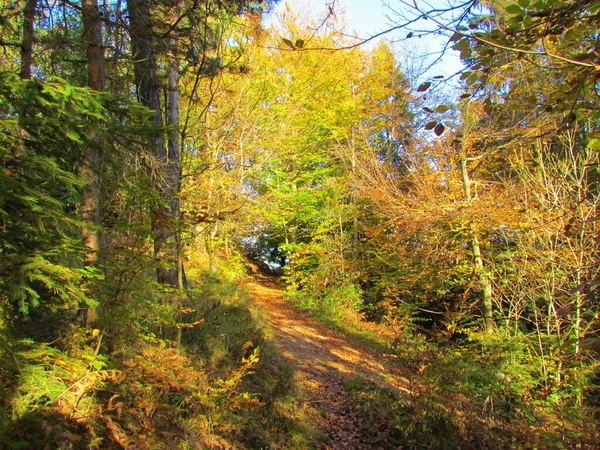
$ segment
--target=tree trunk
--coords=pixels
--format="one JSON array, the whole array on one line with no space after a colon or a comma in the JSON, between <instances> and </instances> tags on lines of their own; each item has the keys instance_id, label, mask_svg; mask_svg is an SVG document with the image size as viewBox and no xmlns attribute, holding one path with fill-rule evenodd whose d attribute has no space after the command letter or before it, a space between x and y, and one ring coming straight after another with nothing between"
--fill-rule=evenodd
<instances>
[{"instance_id":1,"label":"tree trunk","mask_svg":"<svg viewBox=\"0 0 600 450\"><path fill-rule=\"evenodd\" d=\"M173 178L169 167L167 150L164 133L156 132L149 139L149 144L153 150L156 161L158 167L151 168L155 174L154 179L162 201L157 205L152 213L152 226L154 242L154 253L157 260L161 263L157 269L157 278L160 283L176 287L178 283L177 266L177 252L175 238L176 230L173 209L177 187L173 185ZM147 0L127 0L128 7L135 82L139 101L153 112L151 123L155 131L164 128L160 99L161 87L157 72L156 55L153 43L153 30L150 19L150 10L151 2ZM166 170L167 174L163 181L160 174ZM178 146L173 149L169 148L169 152L178 151Z\"/></svg>"},{"instance_id":2,"label":"tree trunk","mask_svg":"<svg viewBox=\"0 0 600 450\"><path fill-rule=\"evenodd\" d=\"M85 41L87 45L87 50L88 86L97 91L105 91L105 65L102 26L99 8L96 0L83 0L82 5L82 11Z\"/></svg>"},{"instance_id":3,"label":"tree trunk","mask_svg":"<svg viewBox=\"0 0 600 450\"><path fill-rule=\"evenodd\" d=\"M37 0L27 0L23 12L23 28L21 50L21 58L20 77L23 79L31 79L31 69L33 58L34 25L35 17L35 12L37 4Z\"/></svg>"},{"instance_id":4,"label":"tree trunk","mask_svg":"<svg viewBox=\"0 0 600 450\"><path fill-rule=\"evenodd\" d=\"M167 175L166 179L169 191L169 205L176 229L175 235L176 269L175 275L176 279L176 286L182 293L184 289L182 247L180 219L180 203L179 199L180 183L180 144L179 121L179 62L177 58L177 40L172 35L169 40L168 69L168 107L167 124L169 128L168 141L168 152ZM180 323L177 328L176 343L176 348L180 350L182 338L182 327ZM178 321L183 323L186 314L178 313Z\"/></svg>"},{"instance_id":5,"label":"tree trunk","mask_svg":"<svg viewBox=\"0 0 600 450\"><path fill-rule=\"evenodd\" d=\"M471 225L471 240L470 244L473 257L473 266L475 275L482 289L482 312L485 330L489 333L493 331L495 327L493 316L492 287L491 280L486 271L481 254L481 250L479 241L476 230ZM461 176L466 200L471 203L473 199L471 188L471 181L469 177L467 166L467 158L463 157L460 161Z\"/></svg>"},{"instance_id":6,"label":"tree trunk","mask_svg":"<svg viewBox=\"0 0 600 450\"><path fill-rule=\"evenodd\" d=\"M100 145L88 147L85 151L83 163L79 175L84 184L81 194L81 204L82 236L83 244L86 249L85 266L98 267L98 256L101 249L100 226L100 193L101 187L98 172L101 160ZM82 13L84 33L84 37L87 47L88 86L97 91L105 91L105 69L104 50L102 38L102 24L98 7L97 0L82 0ZM96 310L88 307L81 310L79 316L80 324L91 326L96 322ZM90 129L88 133L91 143L98 143L102 140L96 129Z\"/></svg>"},{"instance_id":7,"label":"tree trunk","mask_svg":"<svg viewBox=\"0 0 600 450\"><path fill-rule=\"evenodd\" d=\"M169 40L168 90L168 111L167 124L169 128L168 140L167 171L166 181L167 185L168 202L174 222L176 232L175 236L175 246L177 266L176 269L177 287L182 290L182 265L181 250L180 227L179 225L180 213L179 190L180 192L180 145L179 122L179 63L177 57L177 41L172 36Z\"/></svg>"}]
</instances>

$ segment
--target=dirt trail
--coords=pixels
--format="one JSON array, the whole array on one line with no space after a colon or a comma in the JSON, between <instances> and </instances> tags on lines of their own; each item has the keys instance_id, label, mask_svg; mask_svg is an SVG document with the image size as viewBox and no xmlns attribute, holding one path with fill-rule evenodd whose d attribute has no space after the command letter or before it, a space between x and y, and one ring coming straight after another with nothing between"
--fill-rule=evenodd
<instances>
[{"instance_id":1,"label":"dirt trail","mask_svg":"<svg viewBox=\"0 0 600 450\"><path fill-rule=\"evenodd\" d=\"M332 330L296 309L282 298L282 289L267 278L260 277L257 282L250 283L255 302L269 313L276 344L284 356L290 360L296 367L301 388L310 402L314 405L321 414L319 426L326 436L321 449L370 449L374 447L360 435L360 411L348 401L345 389L346 380L354 374L364 377L379 385L403 392L408 392L408 380L395 370L383 362L381 357L360 344L349 343L346 337Z\"/></svg>"}]
</instances>

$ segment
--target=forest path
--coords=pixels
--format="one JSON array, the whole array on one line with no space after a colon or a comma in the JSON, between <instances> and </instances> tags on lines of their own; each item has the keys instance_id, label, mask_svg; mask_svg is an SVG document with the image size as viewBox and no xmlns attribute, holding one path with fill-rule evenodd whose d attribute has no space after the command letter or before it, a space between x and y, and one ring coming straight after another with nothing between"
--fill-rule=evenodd
<instances>
[{"instance_id":1,"label":"forest path","mask_svg":"<svg viewBox=\"0 0 600 450\"><path fill-rule=\"evenodd\" d=\"M362 412L354 405L350 404L345 387L347 380L354 375L359 375L381 386L405 393L409 393L409 381L397 370L385 362L384 358L360 343L350 342L347 336L333 330L298 310L282 297L283 289L267 277L258 276L255 281L249 283L255 303L269 314L269 321L274 333L275 342L284 357L292 362L297 371L297 377L300 388L307 399L320 413L318 425L325 435L325 440L321 444L320 449L370 449L374 447L360 434Z\"/></svg>"}]
</instances>

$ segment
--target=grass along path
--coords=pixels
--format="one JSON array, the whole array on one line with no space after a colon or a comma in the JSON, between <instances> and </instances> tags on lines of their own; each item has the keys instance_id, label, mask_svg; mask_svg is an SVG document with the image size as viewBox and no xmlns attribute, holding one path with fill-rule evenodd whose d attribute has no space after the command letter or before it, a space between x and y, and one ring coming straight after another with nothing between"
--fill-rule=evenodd
<instances>
[{"instance_id":1,"label":"grass along path","mask_svg":"<svg viewBox=\"0 0 600 450\"><path fill-rule=\"evenodd\" d=\"M349 401L346 389L347 382L355 376L360 376L382 387L406 394L410 392L409 381L398 371L384 362L382 358L360 343L350 342L346 336L331 329L297 309L283 298L281 288L265 277L259 277L249 284L255 303L268 313L270 325L273 329L275 342L284 357L292 362L296 368L299 386L307 399L320 413L318 426L325 437L320 448L327 449L373 449L373 445L360 431L365 412Z\"/></svg>"}]
</instances>

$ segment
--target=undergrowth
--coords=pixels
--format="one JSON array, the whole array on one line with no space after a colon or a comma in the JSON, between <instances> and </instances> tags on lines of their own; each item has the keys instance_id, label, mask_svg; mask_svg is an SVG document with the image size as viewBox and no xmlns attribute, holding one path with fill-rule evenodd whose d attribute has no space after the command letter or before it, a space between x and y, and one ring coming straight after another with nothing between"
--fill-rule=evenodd
<instances>
[{"instance_id":1,"label":"undergrowth","mask_svg":"<svg viewBox=\"0 0 600 450\"><path fill-rule=\"evenodd\" d=\"M388 334L389 328L366 323L356 308L356 302L340 299L347 289L334 294L325 291L316 296L308 289L287 291L288 299L320 320L369 346L374 350L387 356L390 363L400 366L411 381L410 394L400 394L379 387L359 377L349 380L347 387L352 402L357 405L364 420L361 432L377 448L454 449L554 448L559 449L576 448L595 449L599 433L594 420L594 410L582 404L594 405L593 395L598 363L583 363L587 358L572 359L566 364L559 357L554 360L536 351L536 344L526 335L499 329L494 333L468 332L459 340L450 339L445 335L432 330L427 334L409 322L401 326L396 323L392 335Z\"/></svg>"},{"instance_id":2,"label":"undergrowth","mask_svg":"<svg viewBox=\"0 0 600 450\"><path fill-rule=\"evenodd\" d=\"M259 314L253 314L247 303L248 295L237 282L237 270L204 270L192 267L188 274L190 284L187 308L182 322L189 325L184 328L181 348L177 350L168 327L146 312L156 323L148 323L141 308L120 311L121 316L112 320L121 323L128 314L132 316L128 326L108 327L112 335L108 337L101 328L80 328L67 324L62 329L49 331L24 326L19 332L20 338L4 336L0 340L0 448L15 449L169 448L192 449L265 448L313 448L318 434L310 412L298 397L292 367L280 357Z\"/></svg>"},{"instance_id":3,"label":"undergrowth","mask_svg":"<svg viewBox=\"0 0 600 450\"><path fill-rule=\"evenodd\" d=\"M364 419L361 424L361 434L376 448L446 449L467 448L464 438L461 434L459 423L456 416L429 397L421 397L415 396L405 397L388 389L381 388L359 376L355 376L347 382L346 387L352 402L360 412Z\"/></svg>"}]
</instances>

